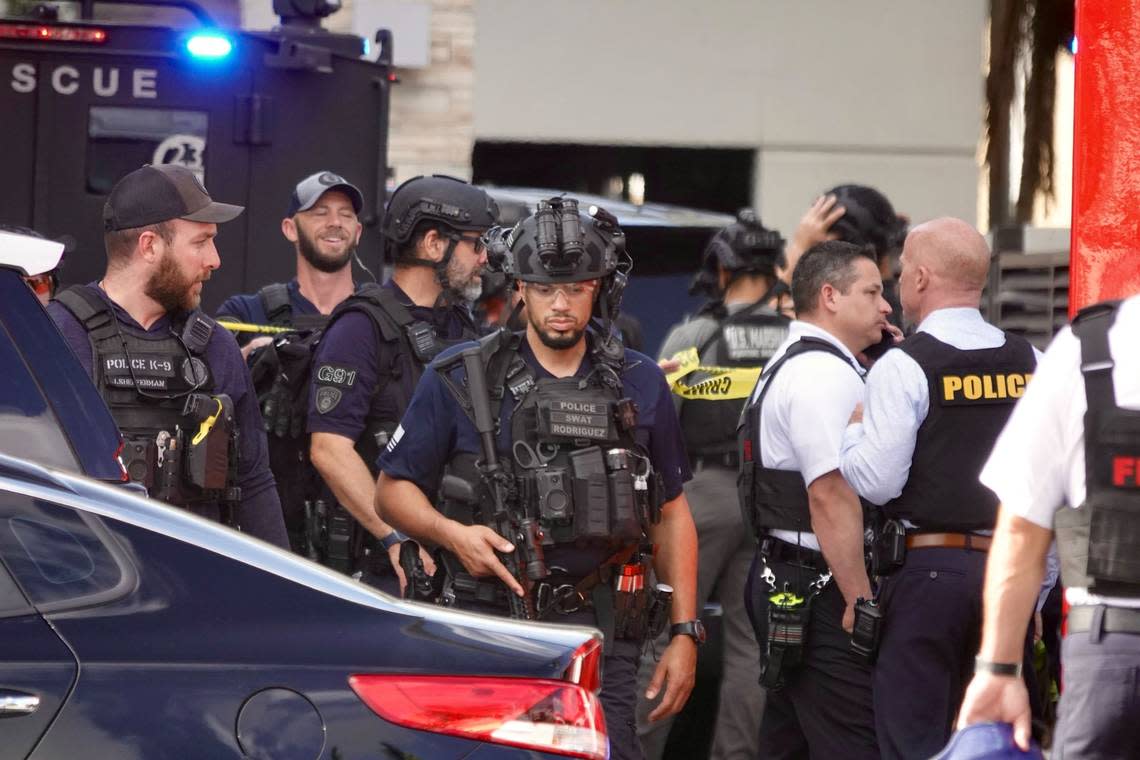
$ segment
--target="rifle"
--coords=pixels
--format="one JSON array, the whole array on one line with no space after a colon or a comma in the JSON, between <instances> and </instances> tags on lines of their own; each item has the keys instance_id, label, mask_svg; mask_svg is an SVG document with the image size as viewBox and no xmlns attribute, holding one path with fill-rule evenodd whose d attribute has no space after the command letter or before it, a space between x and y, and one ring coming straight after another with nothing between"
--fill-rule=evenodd
<instances>
[{"instance_id":1,"label":"rifle","mask_svg":"<svg viewBox=\"0 0 1140 760\"><path fill-rule=\"evenodd\" d=\"M524 506L518 503L519 495L511 474L504 469L498 458L495 443L495 417L492 411L486 372L486 359L498 351L504 336L509 334L505 329L499 329L479 340L476 344L463 349L436 366L440 376L446 378L447 371L461 363L465 369L467 411L480 437L482 457L476 464L481 479L491 498L488 526L515 546L515 552L497 554L499 559L526 592L523 599L508 591L511 617L521 619L537 619L531 592L532 581L547 577L549 573L544 558L541 529L537 520L527 515ZM524 572L520 563L526 563Z\"/></svg>"}]
</instances>

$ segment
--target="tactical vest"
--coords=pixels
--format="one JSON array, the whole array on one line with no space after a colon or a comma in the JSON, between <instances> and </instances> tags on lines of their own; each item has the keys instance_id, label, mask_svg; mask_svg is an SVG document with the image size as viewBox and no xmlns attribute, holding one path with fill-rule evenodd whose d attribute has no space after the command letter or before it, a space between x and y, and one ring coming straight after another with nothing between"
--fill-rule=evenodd
<instances>
[{"instance_id":1,"label":"tactical vest","mask_svg":"<svg viewBox=\"0 0 1140 760\"><path fill-rule=\"evenodd\" d=\"M393 290L374 283L366 283L358 292L341 303L330 316L330 323L349 311L362 311L371 319L381 340L381 349L378 353L378 382L371 399L363 433L356 443L356 449L375 477L377 457L395 431L409 404L416 385L426 366L445 348L461 341L446 341L438 336L433 326L422 320L415 319ZM474 325L467 324L461 340L470 340L476 336Z\"/></svg>"},{"instance_id":2,"label":"tactical vest","mask_svg":"<svg viewBox=\"0 0 1140 760\"><path fill-rule=\"evenodd\" d=\"M101 293L93 286L79 285L61 292L56 299L74 315L87 332L91 345L94 382L124 436L123 462L132 480L144 484L152 496L182 507L214 503L233 506L241 497L236 485L236 434L230 397L213 394L214 380L204 355L216 322L196 309L172 323L167 335L155 335L120 321Z\"/></svg>"},{"instance_id":3,"label":"tactical vest","mask_svg":"<svg viewBox=\"0 0 1140 760\"><path fill-rule=\"evenodd\" d=\"M605 553L642 541L651 522L656 522L665 490L646 450L636 439L636 404L622 395L621 368L607 366L593 353L594 369L585 379L579 377L534 379L534 371L517 351L523 336L518 334L487 363L488 386L501 405L496 443L499 459L508 472L521 509L541 524L543 545L603 548ZM448 463L447 472L481 489L476 463L480 456L460 452ZM465 524L484 523L480 508L447 500L443 512ZM448 379L451 392L463 394L461 387Z\"/></svg>"},{"instance_id":4,"label":"tactical vest","mask_svg":"<svg viewBox=\"0 0 1140 760\"><path fill-rule=\"evenodd\" d=\"M741 472L738 482L739 496L746 520L757 533L772 529L811 532L811 519L807 489L800 471L764 467L762 463L760 443L761 413L764 400L779 369L791 358L812 351L824 351L837 357L858 374L847 356L837 347L828 341L812 337L804 337L789 347L781 358L766 367L761 377L764 386L755 402L745 409L739 438L740 446Z\"/></svg>"},{"instance_id":5,"label":"tactical vest","mask_svg":"<svg viewBox=\"0 0 1140 760\"><path fill-rule=\"evenodd\" d=\"M1115 402L1116 396L1112 374L1114 363L1109 348L1108 331L1115 319L1119 302L1109 302L1089 307L1081 311L1073 322L1073 333L1079 338L1087 408L1084 418L1085 442L1086 498L1078 508L1063 506L1055 513L1054 521L1063 582L1066 587L1087 587L1092 593L1140 598L1140 411L1120 408Z\"/></svg>"},{"instance_id":6,"label":"tactical vest","mask_svg":"<svg viewBox=\"0 0 1140 760\"><path fill-rule=\"evenodd\" d=\"M700 313L718 319L717 330L697 348L703 366L730 367L762 367L787 337L789 320L767 308L763 300L728 315L721 311L724 307L716 304ZM691 457L712 457L735 453L737 445L737 428L746 399L717 400L687 399L681 404L679 419L687 450Z\"/></svg>"},{"instance_id":7,"label":"tactical vest","mask_svg":"<svg viewBox=\"0 0 1140 760\"><path fill-rule=\"evenodd\" d=\"M929 410L918 430L909 476L900 495L882 508L887 517L910 520L922 530L963 532L994 528L999 499L977 479L1017 400L1021 397L1037 363L1032 347L1025 339L1006 333L1004 345L991 349L961 350L940 341L927 333L917 332L897 347L916 361L926 375L929 389Z\"/></svg>"},{"instance_id":8,"label":"tactical vest","mask_svg":"<svg viewBox=\"0 0 1140 760\"><path fill-rule=\"evenodd\" d=\"M269 325L294 327L300 332L319 330L326 325L330 317L323 314L294 314L287 283L272 283L262 287L258 292L258 297Z\"/></svg>"}]
</instances>

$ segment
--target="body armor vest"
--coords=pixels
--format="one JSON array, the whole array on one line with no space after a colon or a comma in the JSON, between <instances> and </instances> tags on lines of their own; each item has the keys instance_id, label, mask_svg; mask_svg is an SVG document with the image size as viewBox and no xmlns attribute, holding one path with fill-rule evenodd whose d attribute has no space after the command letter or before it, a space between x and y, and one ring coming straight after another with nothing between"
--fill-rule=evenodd
<instances>
[{"instance_id":1,"label":"body armor vest","mask_svg":"<svg viewBox=\"0 0 1140 760\"><path fill-rule=\"evenodd\" d=\"M376 476L376 460L394 432L409 404L416 385L426 366L446 347L475 337L474 325L467 325L460 341L446 341L440 338L433 327L425 321L415 319L393 290L369 282L338 306L330 317L330 322L349 311L362 311L370 317L380 336L382 345L378 355L378 382L371 399L363 433L356 443L356 450Z\"/></svg>"},{"instance_id":2,"label":"body armor vest","mask_svg":"<svg viewBox=\"0 0 1140 760\"><path fill-rule=\"evenodd\" d=\"M761 300L730 315L722 311L724 307L718 304L705 311L718 321L716 331L697 348L702 366L731 367L756 367L764 365L787 336L789 320L767 308ZM692 457L718 456L735 453L737 444L736 431L746 399L715 400L687 399L681 405L679 418L687 450Z\"/></svg>"},{"instance_id":3,"label":"body armor vest","mask_svg":"<svg viewBox=\"0 0 1140 760\"><path fill-rule=\"evenodd\" d=\"M1032 346L1024 339L1007 333L1004 345L992 349L961 350L942 342L927 333L915 333L898 347L917 362L928 379L930 409L919 428L909 476L900 495L882 508L889 518L910 520L922 530L962 532L993 529L996 521L998 498L977 479L996 440L1035 369L1036 361Z\"/></svg>"},{"instance_id":4,"label":"body armor vest","mask_svg":"<svg viewBox=\"0 0 1140 760\"><path fill-rule=\"evenodd\" d=\"M818 338L804 337L787 349L783 356L764 370L761 379L765 384L757 400L745 409L740 434L741 473L738 483L740 498L746 521L758 532L771 529L811 532L811 519L807 489L800 471L769 468L762 465L760 442L760 425L762 405L773 380L781 367L792 357L811 351L824 351L838 357L855 372L847 356L838 348L829 342Z\"/></svg>"},{"instance_id":5,"label":"body armor vest","mask_svg":"<svg viewBox=\"0 0 1140 760\"><path fill-rule=\"evenodd\" d=\"M1054 518L1063 584L1068 587L1086 587L1093 593L1140 598L1140 411L1117 407L1112 373L1114 365L1109 348L1108 331L1115 318L1118 301L1084 308L1073 322L1073 332L1079 338L1087 408L1084 420L1085 439L1086 499L1078 508L1061 505Z\"/></svg>"},{"instance_id":6,"label":"body armor vest","mask_svg":"<svg viewBox=\"0 0 1140 760\"><path fill-rule=\"evenodd\" d=\"M640 542L650 523L656 521L665 491L658 473L653 470L647 450L635 439L636 404L622 396L619 369L604 375L595 359L594 371L585 379L579 377L534 379L534 372L517 351L521 335L514 336L509 346L493 356L488 365L488 386L502 396L496 445L500 461L510 474L518 508L541 525L543 544L601 548L608 554L615 548ZM480 484L475 455L463 452L449 462L447 471L468 483ZM483 523L477 507L446 501L445 514L466 524Z\"/></svg>"},{"instance_id":7,"label":"body armor vest","mask_svg":"<svg viewBox=\"0 0 1140 760\"><path fill-rule=\"evenodd\" d=\"M331 316L318 313L314 314L294 314L287 283L272 283L262 287L258 292L258 296L269 325L279 326L294 327L300 332L318 330L324 327Z\"/></svg>"},{"instance_id":8,"label":"body armor vest","mask_svg":"<svg viewBox=\"0 0 1140 760\"><path fill-rule=\"evenodd\" d=\"M175 321L166 335L154 335L118 320L111 306L94 286L74 286L59 294L58 299L76 318L87 332L91 344L94 381L124 436L123 463L132 479L146 486L150 495L183 508L210 502L233 506L241 497L236 485L236 437L232 402L227 395L212 395L214 380L204 357L215 321L196 310Z\"/></svg>"}]
</instances>

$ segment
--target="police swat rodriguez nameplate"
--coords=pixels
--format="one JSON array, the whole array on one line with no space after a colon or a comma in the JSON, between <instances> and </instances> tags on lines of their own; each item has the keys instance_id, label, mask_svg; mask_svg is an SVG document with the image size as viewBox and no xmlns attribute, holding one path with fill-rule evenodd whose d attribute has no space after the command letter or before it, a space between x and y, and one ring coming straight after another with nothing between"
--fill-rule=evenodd
<instances>
[{"instance_id":1,"label":"police swat rodriguez nameplate","mask_svg":"<svg viewBox=\"0 0 1140 760\"><path fill-rule=\"evenodd\" d=\"M554 438L570 440L586 439L600 441L611 441L616 439L616 434L611 405L608 401L570 398L568 399L542 399L538 405L538 431L540 438Z\"/></svg>"}]
</instances>

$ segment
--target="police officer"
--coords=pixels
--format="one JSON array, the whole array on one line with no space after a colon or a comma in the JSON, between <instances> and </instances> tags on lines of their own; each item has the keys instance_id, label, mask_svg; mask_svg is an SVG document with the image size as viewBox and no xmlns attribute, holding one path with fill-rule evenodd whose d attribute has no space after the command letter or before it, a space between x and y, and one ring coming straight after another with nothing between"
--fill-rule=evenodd
<instances>
[{"instance_id":1,"label":"police officer","mask_svg":"<svg viewBox=\"0 0 1140 760\"><path fill-rule=\"evenodd\" d=\"M755 757L764 695L759 685L759 653L754 633L744 611L744 587L756 545L744 524L736 493L738 462L736 429L746 398L675 398L683 436L694 475L686 487L700 543L697 606L701 610L715 588L723 608L724 656L717 718L710 758ZM769 305L777 289L776 269L782 258L784 242L777 232L763 227L751 209L744 209L735 222L716 233L704 251L701 269L689 291L711 298L694 318L673 327L660 350L664 360L688 348L696 348L702 366L759 368L764 365L787 336L789 320ZM661 758L672 721L646 722L645 715L653 706L643 699L639 707L639 732L648 757ZM644 657L640 675L646 681L653 671L652 658ZM697 386L703 377L698 372L688 382Z\"/></svg>"},{"instance_id":2,"label":"police officer","mask_svg":"<svg viewBox=\"0 0 1140 760\"><path fill-rule=\"evenodd\" d=\"M49 306L49 312L99 389L125 437L124 462L133 479L146 485L151 495L204 516L224 522L279 546L288 546L279 503L267 459L266 440L252 382L233 337L198 309L203 284L221 264L214 241L218 225L240 215L242 207L214 202L193 173L177 165L145 166L126 175L112 188L103 212L108 269L100 281L64 290Z\"/></svg>"},{"instance_id":3,"label":"police officer","mask_svg":"<svg viewBox=\"0 0 1140 760\"><path fill-rule=\"evenodd\" d=\"M870 667L849 651L856 600L870 597L870 583L864 561L864 514L857 496L839 472L840 442L849 417L863 396L862 370L854 355L880 340L890 308L882 296L882 283L876 263L861 247L830 240L810 248L799 261L792 276L792 295L797 316L786 339L769 360L742 418L740 491L746 514L759 533L760 546L749 576L745 601L762 653L762 682L768 689L760 733L760 757L878 758L872 714Z\"/></svg>"},{"instance_id":4,"label":"police officer","mask_svg":"<svg viewBox=\"0 0 1140 760\"><path fill-rule=\"evenodd\" d=\"M268 325L297 330L277 336L260 336L241 330L235 333L250 366L268 434L270 465L274 474L292 550L301 554L316 554L306 527L306 509L311 515L318 500L332 503L326 488L308 462L309 439L305 434L312 346L333 309L355 291L351 263L363 228L357 217L363 207L363 195L354 185L335 173L323 170L301 180L291 192L286 217L280 222L283 236L294 245L297 275L287 283L270 283L256 293L230 296L216 314L224 322L235 321L244 325Z\"/></svg>"},{"instance_id":5,"label":"police officer","mask_svg":"<svg viewBox=\"0 0 1140 760\"><path fill-rule=\"evenodd\" d=\"M308 429L312 435L311 460L352 521L330 504L320 529L324 560L342 570L362 573L362 578L389 591L397 592L399 542L404 538L378 516L372 506L377 455L392 437L423 369L446 343L475 336L469 303L479 296L486 255L480 236L495 222L498 211L493 201L480 189L448 176L413 177L395 190L389 202L381 231L394 253L394 275L382 286L368 284L335 309L314 356L309 403Z\"/></svg>"},{"instance_id":6,"label":"police officer","mask_svg":"<svg viewBox=\"0 0 1140 760\"><path fill-rule=\"evenodd\" d=\"M602 699L614 758L641 758L634 722L638 652L667 590L653 590L646 579L651 561L661 582L672 587L671 641L662 653L648 695L665 694L650 720L679 712L693 685L696 650L705 632L695 614L696 536L682 484L690 476L675 412L661 370L647 357L622 347L611 326L629 263L616 219L600 210L587 217L572 199L553 198L515 227L505 241L507 270L519 283L527 312L525 332L499 332L445 355L423 376L401 425L382 457L375 505L386 518L418 539L441 547L444 572L443 599L464 608L557 622L598 625L606 636ZM431 497L442 482L443 513L432 507Z\"/></svg>"},{"instance_id":7,"label":"police officer","mask_svg":"<svg viewBox=\"0 0 1140 760\"><path fill-rule=\"evenodd\" d=\"M1056 535L1066 599L1070 606L1063 648L1064 683L1052 745L1054 757L1119 758L1140 756L1140 676L1140 541L1140 478L1140 353L1135 349L1140 328L1140 296L1084 309L1069 329L1060 332L1043 357L1023 398L1016 406L981 473L981 482L996 493L1002 504L986 570L984 625L975 671L960 711L960 726L986 721L1013 722L1016 742L1024 749L1029 743L1030 708L1026 688L1019 674L1025 620L1030 615L1051 539Z\"/></svg>"},{"instance_id":8,"label":"police officer","mask_svg":"<svg viewBox=\"0 0 1140 760\"><path fill-rule=\"evenodd\" d=\"M1036 364L1034 349L1027 341L984 322L978 310L990 263L988 244L969 223L945 217L917 226L907 237L901 258L900 293L904 316L918 331L877 361L868 375L864 423L852 425L845 438L840 472L862 497L884 508L887 538L905 533L905 560L901 538L896 540L897 553L877 569L883 576L878 602L885 619L874 675L874 694L877 734L883 758L925 758L937 753L949 739L977 643L983 572L996 514L996 496L976 481L985 459Z\"/></svg>"},{"instance_id":9,"label":"police officer","mask_svg":"<svg viewBox=\"0 0 1140 760\"><path fill-rule=\"evenodd\" d=\"M789 267L793 268L800 255L814 244L827 240L839 240L861 246L868 246L874 250L884 285L884 298L892 305L891 323L902 328L902 314L895 274L895 261L907 233L908 222L906 218L896 213L893 206L883 193L873 187L857 184L843 184L830 189L820 196L804 214L788 246L787 254Z\"/></svg>"},{"instance_id":10,"label":"police officer","mask_svg":"<svg viewBox=\"0 0 1140 760\"><path fill-rule=\"evenodd\" d=\"M329 171L320 171L301 180L291 192L287 212L281 223L282 234L293 246L296 258L296 276L287 283L272 283L264 286L255 293L230 296L220 307L216 316L251 325L269 325L309 329L322 327L334 308L355 291L351 265L362 231L358 217L363 208L363 196L359 189L339 175ZM237 337L247 358L256 349L272 342L272 337L238 331Z\"/></svg>"}]
</instances>

